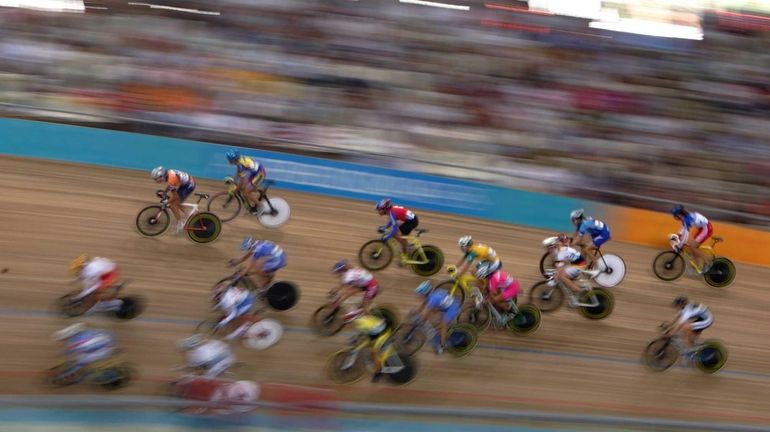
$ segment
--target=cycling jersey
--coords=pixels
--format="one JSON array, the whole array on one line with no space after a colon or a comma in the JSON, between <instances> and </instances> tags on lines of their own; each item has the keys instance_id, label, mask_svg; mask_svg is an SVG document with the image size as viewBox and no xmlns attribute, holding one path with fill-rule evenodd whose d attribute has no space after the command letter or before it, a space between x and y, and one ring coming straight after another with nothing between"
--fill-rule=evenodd
<instances>
[{"instance_id":1,"label":"cycling jersey","mask_svg":"<svg viewBox=\"0 0 770 432\"><path fill-rule=\"evenodd\" d=\"M235 288L230 288L222 296L218 305L218 306L226 315L220 323L221 327L236 318L245 315L250 312L256 302L255 295L248 291Z\"/></svg>"},{"instance_id":2,"label":"cycling jersey","mask_svg":"<svg viewBox=\"0 0 770 432\"><path fill-rule=\"evenodd\" d=\"M175 190L183 186L187 185L194 184L194 179L188 174L182 171L172 169L168 169L166 176L168 185L171 190Z\"/></svg>"},{"instance_id":3,"label":"cycling jersey","mask_svg":"<svg viewBox=\"0 0 770 432\"><path fill-rule=\"evenodd\" d=\"M79 294L77 298L82 298L98 290L103 290L111 286L116 283L119 277L118 269L116 263L106 258L94 257L85 265L81 271L80 276L83 281L84 286L84 290Z\"/></svg>"},{"instance_id":4,"label":"cycling jersey","mask_svg":"<svg viewBox=\"0 0 770 432\"><path fill-rule=\"evenodd\" d=\"M695 320L692 325L693 330L702 330L710 326L713 322L713 316L707 306L700 304L687 304L680 313L679 323L684 323Z\"/></svg>"},{"instance_id":5,"label":"cycling jersey","mask_svg":"<svg viewBox=\"0 0 770 432\"><path fill-rule=\"evenodd\" d=\"M701 243L711 236L713 229L712 225L708 219L698 212L688 212L686 216L682 220L682 228L680 232L680 243L685 244L689 237L689 232L690 228L694 227L699 229L696 234L695 241Z\"/></svg>"},{"instance_id":6,"label":"cycling jersey","mask_svg":"<svg viewBox=\"0 0 770 432\"><path fill-rule=\"evenodd\" d=\"M361 290L366 292L365 297L370 299L375 297L379 287L378 283L371 273L363 269L357 268L351 268L344 273L342 277L342 283L345 285L351 285L361 289Z\"/></svg>"},{"instance_id":7,"label":"cycling jersey","mask_svg":"<svg viewBox=\"0 0 770 432\"><path fill-rule=\"evenodd\" d=\"M427 302L427 307L434 310L437 310L443 313L443 321L447 323L453 322L459 314L460 308L459 302L445 289L435 289L428 295Z\"/></svg>"},{"instance_id":8,"label":"cycling jersey","mask_svg":"<svg viewBox=\"0 0 770 432\"><path fill-rule=\"evenodd\" d=\"M77 364L77 366L81 366L109 358L115 354L116 350L115 342L111 334L105 331L99 330L85 330L71 337L66 343L66 352Z\"/></svg>"},{"instance_id":9,"label":"cycling jersey","mask_svg":"<svg viewBox=\"0 0 770 432\"><path fill-rule=\"evenodd\" d=\"M497 267L500 262L500 258L492 248L486 245L478 243L480 244L474 244L465 254L465 259L470 263L474 261L477 257L481 261L489 261L493 267Z\"/></svg>"},{"instance_id":10,"label":"cycling jersey","mask_svg":"<svg viewBox=\"0 0 770 432\"><path fill-rule=\"evenodd\" d=\"M253 177L259 174L265 174L265 169L260 163L249 157L242 156L238 159L237 164L237 173L242 177L249 175L249 177Z\"/></svg>"},{"instance_id":11,"label":"cycling jersey","mask_svg":"<svg viewBox=\"0 0 770 432\"><path fill-rule=\"evenodd\" d=\"M610 239L610 234L608 226L601 221L595 219L587 218L582 222L578 228L578 233L581 237L586 234L590 235L595 246L598 247Z\"/></svg>"},{"instance_id":12,"label":"cycling jersey","mask_svg":"<svg viewBox=\"0 0 770 432\"><path fill-rule=\"evenodd\" d=\"M381 227L383 231L390 230L383 238L386 240L393 236L398 228L403 235L409 235L413 229L417 226L418 222L417 216L410 210L402 206L391 206L388 212L388 223L382 227ZM399 227L398 222L403 222Z\"/></svg>"},{"instance_id":13,"label":"cycling jersey","mask_svg":"<svg viewBox=\"0 0 770 432\"><path fill-rule=\"evenodd\" d=\"M261 241L254 246L252 254L252 259L257 260L261 258L266 258L261 270L266 273L272 273L286 266L286 257L282 248L273 242L267 241Z\"/></svg>"},{"instance_id":14,"label":"cycling jersey","mask_svg":"<svg viewBox=\"0 0 770 432\"><path fill-rule=\"evenodd\" d=\"M227 344L218 340L212 340L187 352L187 363L189 367L196 368L206 368L205 377L213 378L219 375L230 367L235 363L235 357Z\"/></svg>"},{"instance_id":15,"label":"cycling jersey","mask_svg":"<svg viewBox=\"0 0 770 432\"><path fill-rule=\"evenodd\" d=\"M580 265L584 263L584 259L579 251L571 247L567 246L562 246L557 250L556 261L559 262L567 262L574 265Z\"/></svg>"},{"instance_id":16,"label":"cycling jersey","mask_svg":"<svg viewBox=\"0 0 770 432\"><path fill-rule=\"evenodd\" d=\"M502 271L496 271L488 278L488 289L491 295L501 292L504 300L511 300L517 296L520 288L519 282L514 278L508 274Z\"/></svg>"}]
</instances>

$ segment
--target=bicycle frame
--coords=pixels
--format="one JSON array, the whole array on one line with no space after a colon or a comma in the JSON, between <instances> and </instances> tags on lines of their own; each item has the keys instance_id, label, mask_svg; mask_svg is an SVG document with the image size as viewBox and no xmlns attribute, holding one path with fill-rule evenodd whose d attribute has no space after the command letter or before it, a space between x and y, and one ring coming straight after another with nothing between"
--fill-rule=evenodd
<instances>
[{"instance_id":1,"label":"bicycle frame","mask_svg":"<svg viewBox=\"0 0 770 432\"><path fill-rule=\"evenodd\" d=\"M557 286L555 287L562 291L565 296L575 298L577 295L574 293L560 281L556 280L555 272L548 276L548 285L552 287ZM584 303L579 301L579 297L574 306L579 307L594 307L599 306L599 302L595 295L591 295L591 303Z\"/></svg>"},{"instance_id":2,"label":"bicycle frame","mask_svg":"<svg viewBox=\"0 0 770 432\"><path fill-rule=\"evenodd\" d=\"M182 212L185 216L185 222L184 231L205 231L207 227L204 227L202 221L199 221L198 226L191 226L186 222L193 216L199 212L199 207L202 200L208 196L204 194L196 194L199 200L195 203L185 203L187 202L180 203L180 207L185 207L190 208L189 213L182 210ZM155 217L157 219L163 211L169 208L169 198L164 190L158 190L157 194L161 199L160 203L161 205L161 209Z\"/></svg>"},{"instance_id":3,"label":"bicycle frame","mask_svg":"<svg viewBox=\"0 0 770 432\"><path fill-rule=\"evenodd\" d=\"M377 353L377 358L381 366L380 372L386 374L394 373L400 371L404 366L390 340L392 335L390 330L387 330L387 340L381 349ZM343 370L352 367L358 357L363 349L367 347L374 342L366 337L362 337L360 342L352 349L342 366ZM372 365L372 361L371 356L365 356L364 359L367 364Z\"/></svg>"},{"instance_id":4,"label":"bicycle frame","mask_svg":"<svg viewBox=\"0 0 770 432\"><path fill-rule=\"evenodd\" d=\"M228 186L228 193L233 197L239 200L244 207L251 207L249 202L239 188L238 183L231 177L226 177L225 182ZM259 193L258 202L265 201L270 209L271 215L275 210L270 201L267 195L267 191L272 184L275 182L271 180L263 180L264 188L258 188L255 190ZM262 211L258 206L257 210L259 215L263 214Z\"/></svg>"},{"instance_id":5,"label":"bicycle frame","mask_svg":"<svg viewBox=\"0 0 770 432\"><path fill-rule=\"evenodd\" d=\"M454 294L458 288L464 290L466 294L474 298L481 300L483 297L479 289L473 282L479 280L472 275L473 274L466 273L457 278L457 269L451 266L448 271L452 280L454 280L454 283L450 291L450 295L454 296Z\"/></svg>"},{"instance_id":6,"label":"bicycle frame","mask_svg":"<svg viewBox=\"0 0 770 432\"><path fill-rule=\"evenodd\" d=\"M690 266L699 273L703 272L702 271L702 267L699 266L695 258L693 248L689 244L685 244L677 254L681 255ZM714 248L717 243L721 241L721 238L711 238L712 244L710 245L701 245L697 248L706 252L707 255L710 255L710 259L713 261L716 255Z\"/></svg>"},{"instance_id":7,"label":"bicycle frame","mask_svg":"<svg viewBox=\"0 0 770 432\"><path fill-rule=\"evenodd\" d=\"M427 264L429 261L417 236L410 235L405 238L408 243L416 248L416 251L419 259L415 260L408 258L406 260L402 260L403 264L418 265ZM395 250L400 250L400 244L394 237L388 238L389 246Z\"/></svg>"}]
</instances>

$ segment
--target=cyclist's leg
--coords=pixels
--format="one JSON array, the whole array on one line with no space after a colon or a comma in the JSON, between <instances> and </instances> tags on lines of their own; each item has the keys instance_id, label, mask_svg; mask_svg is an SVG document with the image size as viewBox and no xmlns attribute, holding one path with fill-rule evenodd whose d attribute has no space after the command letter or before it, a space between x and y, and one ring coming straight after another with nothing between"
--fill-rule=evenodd
<instances>
[{"instance_id":1,"label":"cyclist's leg","mask_svg":"<svg viewBox=\"0 0 770 432\"><path fill-rule=\"evenodd\" d=\"M369 314L369 309L373 299L377 296L379 289L379 285L375 284L367 288L364 292L362 303L361 307L364 313Z\"/></svg>"},{"instance_id":2,"label":"cyclist's leg","mask_svg":"<svg viewBox=\"0 0 770 432\"><path fill-rule=\"evenodd\" d=\"M168 195L169 199L168 205L172 212L178 223L183 223L184 218L182 217L183 213L181 209L181 201L179 193L176 191L170 191Z\"/></svg>"},{"instance_id":3,"label":"cyclist's leg","mask_svg":"<svg viewBox=\"0 0 770 432\"><path fill-rule=\"evenodd\" d=\"M248 181L244 195L254 208L256 207L260 200L259 193L256 191L264 178L264 173L259 172L254 174L249 177Z\"/></svg>"},{"instance_id":4,"label":"cyclist's leg","mask_svg":"<svg viewBox=\"0 0 770 432\"><path fill-rule=\"evenodd\" d=\"M579 269L575 266L565 265L557 269L557 280L563 283L575 294L579 294L581 290L575 282L574 280L579 274Z\"/></svg>"},{"instance_id":5,"label":"cyclist's leg","mask_svg":"<svg viewBox=\"0 0 770 432\"><path fill-rule=\"evenodd\" d=\"M395 237L401 245L402 249L402 253L406 253L408 249L408 243L405 237L409 235L419 224L418 218L416 216L411 220L409 220L402 223L396 231Z\"/></svg>"},{"instance_id":6,"label":"cyclist's leg","mask_svg":"<svg viewBox=\"0 0 770 432\"><path fill-rule=\"evenodd\" d=\"M446 341L448 332L448 327L456 321L458 316L460 312L461 306L456 300L443 314L440 324L440 341L442 347L446 345Z\"/></svg>"},{"instance_id":7,"label":"cyclist's leg","mask_svg":"<svg viewBox=\"0 0 770 432\"><path fill-rule=\"evenodd\" d=\"M699 261L702 271L705 271L710 264L708 256L700 249L700 245L704 243L707 239L711 237L713 233L713 225L709 222L707 226L699 230L691 241L691 246L693 251L695 255Z\"/></svg>"}]
</instances>

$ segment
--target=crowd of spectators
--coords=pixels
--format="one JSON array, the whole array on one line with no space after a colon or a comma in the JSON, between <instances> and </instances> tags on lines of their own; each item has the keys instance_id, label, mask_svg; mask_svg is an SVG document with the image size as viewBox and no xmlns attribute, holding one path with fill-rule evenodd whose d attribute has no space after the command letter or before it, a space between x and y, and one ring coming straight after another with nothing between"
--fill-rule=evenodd
<instances>
[{"instance_id":1,"label":"crowd of spectators","mask_svg":"<svg viewBox=\"0 0 770 432\"><path fill-rule=\"evenodd\" d=\"M766 33L740 34L707 30L704 41L648 41L614 37L611 33L585 32L528 14L479 8L459 11L380 1L320 0L220 0L216 2L185 1L185 7L221 13L205 15L103 2L107 9L88 9L86 14L56 13L0 8L0 98L6 114L42 118L260 147L276 145L287 151L318 152L343 159L371 161L401 168L661 210L676 200L704 209L721 209L721 218L770 226L770 151L766 141L770 127L770 40Z\"/></svg>"}]
</instances>

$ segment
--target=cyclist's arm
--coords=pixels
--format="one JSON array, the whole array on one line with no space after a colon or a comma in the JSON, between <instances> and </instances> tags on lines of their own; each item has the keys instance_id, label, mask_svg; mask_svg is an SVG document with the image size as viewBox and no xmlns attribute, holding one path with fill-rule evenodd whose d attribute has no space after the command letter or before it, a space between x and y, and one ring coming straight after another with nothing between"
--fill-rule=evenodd
<instances>
[{"instance_id":1,"label":"cyclist's arm","mask_svg":"<svg viewBox=\"0 0 770 432\"><path fill-rule=\"evenodd\" d=\"M220 321L217 325L218 328L224 326L231 321L236 317L237 310L237 306L232 308L231 308L227 316Z\"/></svg>"},{"instance_id":2,"label":"cyclist's arm","mask_svg":"<svg viewBox=\"0 0 770 432\"><path fill-rule=\"evenodd\" d=\"M387 224L383 226L383 230L390 230L387 234L383 236L384 241L385 240L389 239L395 235L398 225L396 220L392 212L389 212L388 215L389 220L388 220Z\"/></svg>"}]
</instances>

